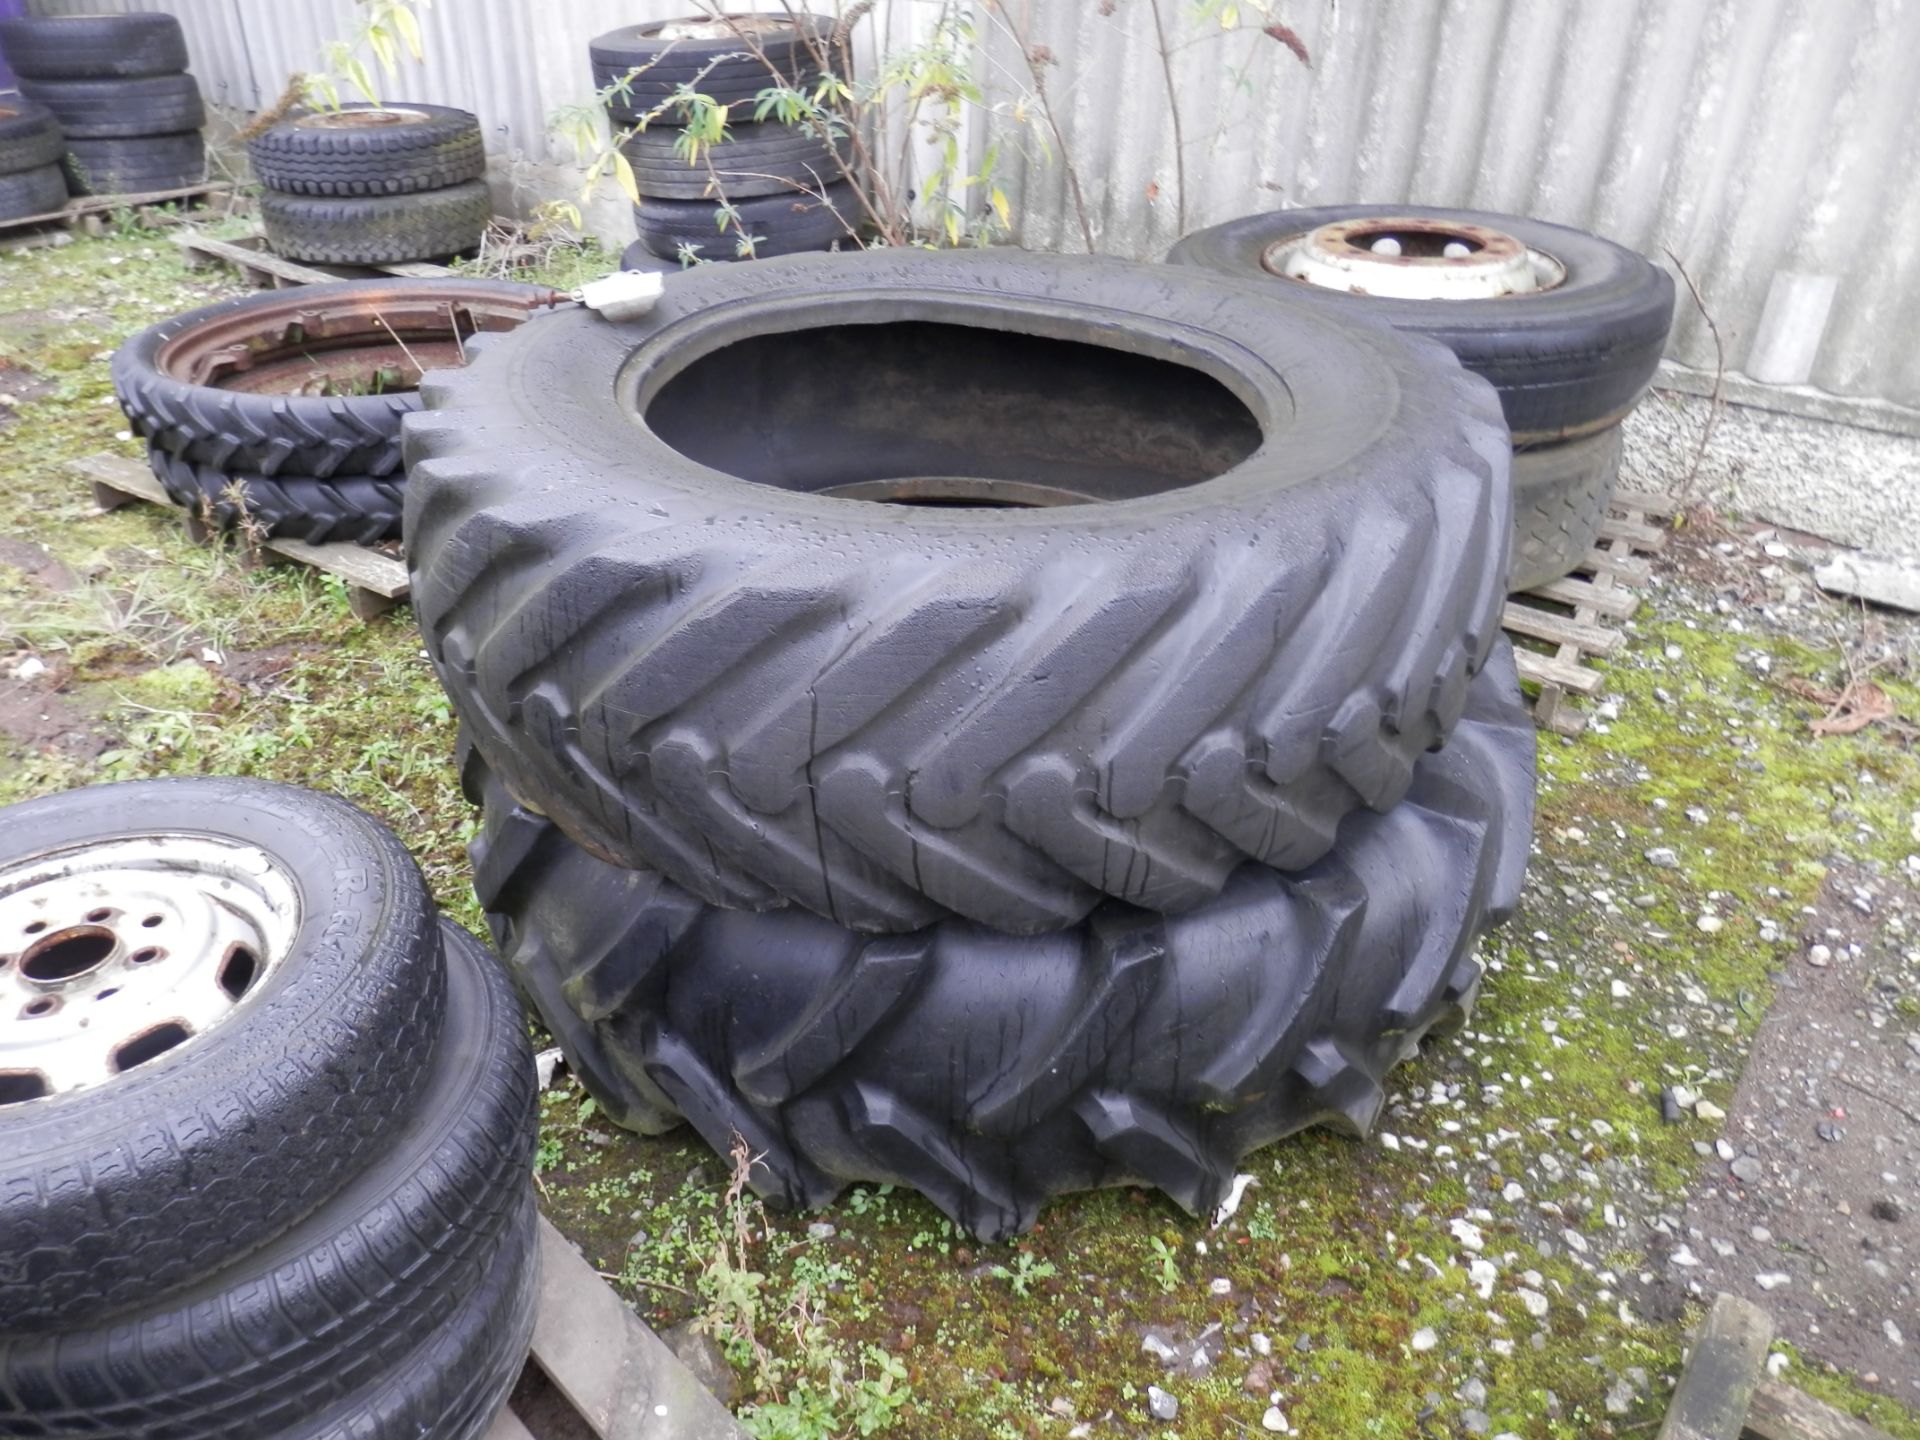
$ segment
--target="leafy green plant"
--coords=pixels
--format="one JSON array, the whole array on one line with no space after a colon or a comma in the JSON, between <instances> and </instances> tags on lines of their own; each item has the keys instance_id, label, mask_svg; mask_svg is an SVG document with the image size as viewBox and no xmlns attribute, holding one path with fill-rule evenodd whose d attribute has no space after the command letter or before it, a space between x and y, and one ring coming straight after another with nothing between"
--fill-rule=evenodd
<instances>
[{"instance_id":1,"label":"leafy green plant","mask_svg":"<svg viewBox=\"0 0 1920 1440\"><path fill-rule=\"evenodd\" d=\"M328 42L323 49L323 69L304 76L302 89L307 105L334 112L342 107L341 84L350 84L371 106L380 106L380 95L367 60L370 55L386 78L395 78L402 50L418 62L423 56L419 13L431 8L432 0L357 0L355 29L347 38Z\"/></svg>"},{"instance_id":2,"label":"leafy green plant","mask_svg":"<svg viewBox=\"0 0 1920 1440\"><path fill-rule=\"evenodd\" d=\"M1163 1293L1172 1294L1179 1288L1182 1279L1176 1251L1158 1236L1149 1237L1149 1246L1156 1259L1148 1261L1148 1275L1155 1279Z\"/></svg>"},{"instance_id":3,"label":"leafy green plant","mask_svg":"<svg viewBox=\"0 0 1920 1440\"><path fill-rule=\"evenodd\" d=\"M1015 1256L1015 1264L1010 1268L1005 1265L996 1265L990 1273L996 1277L1006 1281L1014 1296L1026 1298L1037 1281L1054 1276L1058 1270L1050 1261L1038 1260L1031 1252L1022 1251Z\"/></svg>"}]
</instances>

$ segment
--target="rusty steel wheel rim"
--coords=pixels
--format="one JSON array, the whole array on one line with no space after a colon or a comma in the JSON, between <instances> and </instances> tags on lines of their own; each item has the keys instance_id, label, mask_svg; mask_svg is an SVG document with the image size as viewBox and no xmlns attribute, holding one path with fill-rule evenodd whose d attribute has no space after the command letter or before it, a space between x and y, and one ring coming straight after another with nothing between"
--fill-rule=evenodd
<instances>
[{"instance_id":1,"label":"rusty steel wheel rim","mask_svg":"<svg viewBox=\"0 0 1920 1440\"><path fill-rule=\"evenodd\" d=\"M1468 222L1419 216L1362 217L1283 237L1267 247L1260 262L1271 274L1318 287L1392 299L1417 300L1491 299L1549 291L1564 282L1566 271L1562 262L1500 230Z\"/></svg>"}]
</instances>

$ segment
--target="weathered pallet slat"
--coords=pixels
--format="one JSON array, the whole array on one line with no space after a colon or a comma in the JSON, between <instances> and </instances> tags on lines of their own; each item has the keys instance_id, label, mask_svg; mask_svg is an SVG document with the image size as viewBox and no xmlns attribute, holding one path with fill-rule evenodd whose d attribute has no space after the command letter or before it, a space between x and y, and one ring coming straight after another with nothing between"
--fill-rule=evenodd
<instances>
[{"instance_id":1,"label":"weathered pallet slat","mask_svg":"<svg viewBox=\"0 0 1920 1440\"><path fill-rule=\"evenodd\" d=\"M58 210L0 220L0 236L44 229L48 238L21 235L7 248L30 248L34 245L60 243L50 237L74 228L97 234L104 230L104 217L116 211L145 209L168 204L230 196L232 187L220 181L190 186L120 195L74 197Z\"/></svg>"},{"instance_id":2,"label":"weathered pallet slat","mask_svg":"<svg viewBox=\"0 0 1920 1440\"><path fill-rule=\"evenodd\" d=\"M1770 1315L1749 1301L1723 1292L1717 1296L1697 1335L1659 1432L1659 1440L1740 1440L1753 1394L1761 1378L1774 1329Z\"/></svg>"},{"instance_id":3,"label":"weathered pallet slat","mask_svg":"<svg viewBox=\"0 0 1920 1440\"><path fill-rule=\"evenodd\" d=\"M456 273L446 266L421 262L409 262L377 266L323 265L297 261L277 255L268 247L264 233L256 231L230 239L217 239L192 230L172 237L193 263L204 264L226 263L238 269L261 288L285 288L296 285L396 276L408 278L440 278Z\"/></svg>"},{"instance_id":4,"label":"weathered pallet slat","mask_svg":"<svg viewBox=\"0 0 1920 1440\"><path fill-rule=\"evenodd\" d=\"M1792 1387L1763 1380L1756 1388L1744 1421L1743 1440L1893 1440L1886 1432L1862 1422Z\"/></svg>"},{"instance_id":5,"label":"weathered pallet slat","mask_svg":"<svg viewBox=\"0 0 1920 1440\"><path fill-rule=\"evenodd\" d=\"M391 556L346 542L316 545L293 539L272 538L262 541L259 549L269 557L277 556L334 575L346 583L348 604L353 614L365 622L409 598L409 582L404 563ZM111 510L137 500L164 506L182 515L190 534L201 542L211 537L200 518L177 507L148 469L135 461L117 456L95 455L72 462L72 468L91 484L95 503L103 510Z\"/></svg>"}]
</instances>

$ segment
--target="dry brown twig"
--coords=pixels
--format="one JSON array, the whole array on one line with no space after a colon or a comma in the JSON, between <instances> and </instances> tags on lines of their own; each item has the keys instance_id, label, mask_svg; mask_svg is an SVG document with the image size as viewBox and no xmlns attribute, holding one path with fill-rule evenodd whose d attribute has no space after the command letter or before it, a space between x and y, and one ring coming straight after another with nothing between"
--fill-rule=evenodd
<instances>
[{"instance_id":1,"label":"dry brown twig","mask_svg":"<svg viewBox=\"0 0 1920 1440\"><path fill-rule=\"evenodd\" d=\"M1709 411L1694 455L1686 475L1682 481L1678 498L1684 501L1692 499L1692 490L1705 456L1709 444L1724 409L1724 382L1726 371L1724 343L1715 321L1694 281L1676 254L1669 248L1664 252L1685 283L1695 305L1707 326L1715 347L1715 379L1709 402Z\"/></svg>"}]
</instances>

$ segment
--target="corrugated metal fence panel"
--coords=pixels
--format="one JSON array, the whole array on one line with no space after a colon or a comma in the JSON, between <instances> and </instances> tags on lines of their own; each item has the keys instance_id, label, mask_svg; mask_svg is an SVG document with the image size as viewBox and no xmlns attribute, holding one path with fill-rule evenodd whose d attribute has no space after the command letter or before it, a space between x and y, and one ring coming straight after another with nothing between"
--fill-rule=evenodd
<instances>
[{"instance_id":1,"label":"corrugated metal fence panel","mask_svg":"<svg viewBox=\"0 0 1920 1440\"><path fill-rule=\"evenodd\" d=\"M1736 369L1752 347L1776 273L1836 276L1837 298L1810 378L1833 391L1920 401L1920 169L1919 0L1266 0L1310 51L1311 70L1260 31L1256 0L1241 0L1238 31L1201 18L1197 0L1160 0L1178 96L1187 229L1257 210L1342 201L1415 202L1523 212L1597 231L1660 259L1670 250L1698 283ZM1099 249L1150 258L1178 239L1183 203L1153 0L881 0L876 22L892 37L927 34L926 12L967 2L982 39L979 72L1006 109L1031 96L1024 47L1044 47L1043 79L1060 130L1003 118L975 130L974 155L998 137L1021 244L1081 249L1079 211L1060 156L1071 156ZM503 177L521 206L578 191L566 148L548 135L554 111L589 99L586 39L613 26L685 13L689 0L440 0L426 17L427 57L386 88L391 97L462 105L480 115ZM179 14L209 97L246 110L273 101L290 73L317 65L325 42L352 29L353 0L29 0L43 14L126 7ZM1713 365L1712 336L1684 302L1672 350L1689 364Z\"/></svg>"}]
</instances>

